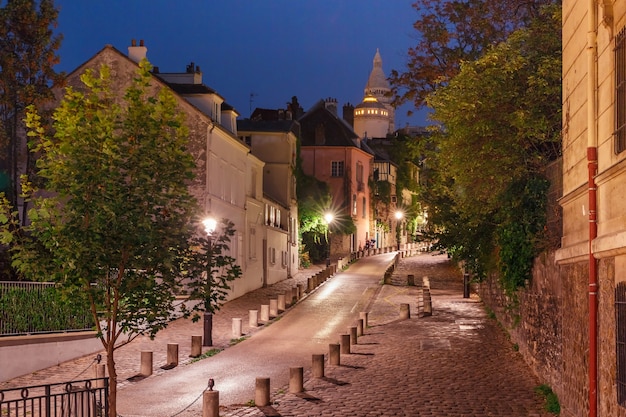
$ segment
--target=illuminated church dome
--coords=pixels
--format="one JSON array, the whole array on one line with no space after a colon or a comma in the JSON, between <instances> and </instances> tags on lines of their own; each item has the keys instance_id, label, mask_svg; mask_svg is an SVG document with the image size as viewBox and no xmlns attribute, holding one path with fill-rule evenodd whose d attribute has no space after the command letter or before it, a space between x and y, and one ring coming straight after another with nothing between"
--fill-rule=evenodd
<instances>
[{"instance_id":1,"label":"illuminated church dome","mask_svg":"<svg viewBox=\"0 0 626 417\"><path fill-rule=\"evenodd\" d=\"M394 121L395 117L394 109L391 103L391 90L387 79L382 68L382 59L377 48L373 63L373 67L364 90L364 100L354 108L354 131L362 138L384 138L388 133L392 133L395 129L395 125Z\"/></svg>"}]
</instances>

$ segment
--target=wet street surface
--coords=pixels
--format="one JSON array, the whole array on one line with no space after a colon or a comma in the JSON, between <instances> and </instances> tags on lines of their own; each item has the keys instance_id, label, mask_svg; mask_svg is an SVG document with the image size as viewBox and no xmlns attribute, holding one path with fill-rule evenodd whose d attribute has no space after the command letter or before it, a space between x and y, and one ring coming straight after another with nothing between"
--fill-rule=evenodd
<instances>
[{"instance_id":1,"label":"wet street surface","mask_svg":"<svg viewBox=\"0 0 626 417\"><path fill-rule=\"evenodd\" d=\"M117 358L121 382L118 394L118 411L123 417L144 416L202 416L202 394L209 379L221 372L224 377L215 377L215 390L220 391L220 417L291 416L463 416L542 417L552 415L543 411L543 399L533 391L540 383L531 372L496 321L488 317L481 302L475 294L463 299L462 276L445 255L420 254L402 259L386 285L381 285L383 273L393 257L392 253L361 259L346 270L337 274L270 324L256 329L247 327L248 312L299 282L306 282L307 270L284 282L249 294L226 304L214 319L214 344L226 349L216 356L193 363L186 359L174 370L166 371L158 368L165 360L166 343L180 343L180 357L187 358L190 335L201 334L202 324L180 321L157 335L156 341L138 340L119 350ZM0 388L67 380L90 365L93 357L86 357L0 384ZM328 363L328 343L339 343L339 333L347 333L347 326L353 326L361 311L367 311L369 325L351 348L351 354L341 354L339 367ZM272 368L271 405L264 407L253 406L255 381L249 376L266 377ZM154 349L155 374L136 383L127 380L138 372L140 351ZM301 366L304 370L304 393L289 393L289 367ZM229 348L232 317L242 317L247 340ZM425 276L429 282L432 299L432 316L422 316L422 285ZM324 378L313 378L311 371L311 354L325 354ZM251 373L238 367L255 358L267 366ZM409 306L410 318L402 320L399 309L402 304ZM407 274L414 274L416 286L407 285ZM328 310L336 311L335 320L329 319ZM247 376L238 382L236 376L242 374ZM169 404L159 410L158 404ZM236 398L230 391L240 392Z\"/></svg>"}]
</instances>

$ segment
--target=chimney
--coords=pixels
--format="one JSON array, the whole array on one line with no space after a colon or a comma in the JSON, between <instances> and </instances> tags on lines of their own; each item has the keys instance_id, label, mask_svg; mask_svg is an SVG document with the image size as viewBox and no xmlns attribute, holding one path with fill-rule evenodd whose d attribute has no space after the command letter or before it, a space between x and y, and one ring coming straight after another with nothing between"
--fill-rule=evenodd
<instances>
[{"instance_id":1,"label":"chimney","mask_svg":"<svg viewBox=\"0 0 626 417\"><path fill-rule=\"evenodd\" d=\"M134 62L138 63L147 56L147 49L144 45L144 40L140 40L138 47L136 44L136 40L132 38L131 42L131 46L128 47L128 57Z\"/></svg>"},{"instance_id":2,"label":"chimney","mask_svg":"<svg viewBox=\"0 0 626 417\"><path fill-rule=\"evenodd\" d=\"M354 106L349 103L348 103L343 106L342 118L351 126L354 127Z\"/></svg>"},{"instance_id":3,"label":"chimney","mask_svg":"<svg viewBox=\"0 0 626 417\"><path fill-rule=\"evenodd\" d=\"M331 98L330 97L325 100L325 108L335 115L336 116L338 115L337 108L337 99Z\"/></svg>"}]
</instances>

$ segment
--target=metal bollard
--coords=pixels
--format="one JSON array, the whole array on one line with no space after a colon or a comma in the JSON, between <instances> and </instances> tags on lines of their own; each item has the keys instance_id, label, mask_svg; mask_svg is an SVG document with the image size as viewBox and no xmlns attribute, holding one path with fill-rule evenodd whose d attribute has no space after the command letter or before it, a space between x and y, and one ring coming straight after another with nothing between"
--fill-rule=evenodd
<instances>
[{"instance_id":1,"label":"metal bollard","mask_svg":"<svg viewBox=\"0 0 626 417\"><path fill-rule=\"evenodd\" d=\"M256 378L255 391L255 405L261 407L270 405L270 378Z\"/></svg>"},{"instance_id":2,"label":"metal bollard","mask_svg":"<svg viewBox=\"0 0 626 417\"><path fill-rule=\"evenodd\" d=\"M464 273L463 276L463 283L464 287L463 298L469 298L470 296L470 286L469 273Z\"/></svg>"}]
</instances>

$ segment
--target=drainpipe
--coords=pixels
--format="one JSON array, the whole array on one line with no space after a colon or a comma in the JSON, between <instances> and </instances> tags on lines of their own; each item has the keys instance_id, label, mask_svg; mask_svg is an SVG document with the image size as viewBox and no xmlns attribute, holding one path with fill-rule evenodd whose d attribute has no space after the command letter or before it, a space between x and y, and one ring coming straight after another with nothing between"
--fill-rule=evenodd
<instances>
[{"instance_id":1,"label":"drainpipe","mask_svg":"<svg viewBox=\"0 0 626 417\"><path fill-rule=\"evenodd\" d=\"M205 206L204 208L207 213L211 212L211 208L212 198L210 186L210 158L213 140L212 133L215 127L215 123L211 120L209 129L206 146L206 165L205 167L206 171Z\"/></svg>"},{"instance_id":2,"label":"drainpipe","mask_svg":"<svg viewBox=\"0 0 626 417\"><path fill-rule=\"evenodd\" d=\"M597 417L598 389L597 371L598 367L597 339L598 315L598 282L597 263L592 250L592 242L597 236L597 215L596 211L597 199L597 189L595 181L598 166L597 151L597 131L596 127L597 111L596 93L597 89L597 34L596 30L597 14L597 7L596 0L588 0L588 27L587 60L587 128L588 144L587 148L588 176L589 232L589 293L589 389L589 417Z\"/></svg>"}]
</instances>

